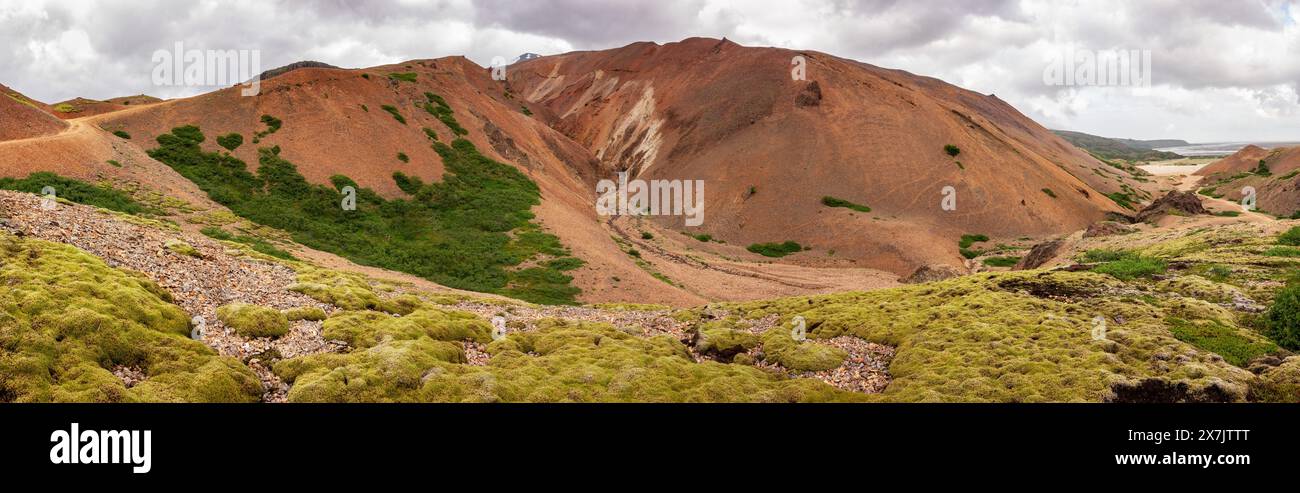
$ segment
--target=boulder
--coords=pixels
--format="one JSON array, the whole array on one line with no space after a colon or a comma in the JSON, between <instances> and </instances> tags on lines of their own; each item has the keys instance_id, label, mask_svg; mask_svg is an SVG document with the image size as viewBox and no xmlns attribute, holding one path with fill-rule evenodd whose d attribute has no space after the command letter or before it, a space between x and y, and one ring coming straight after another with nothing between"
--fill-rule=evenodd
<instances>
[{"instance_id":1,"label":"boulder","mask_svg":"<svg viewBox=\"0 0 1300 493\"><path fill-rule=\"evenodd\" d=\"M1033 247L1028 254L1022 257L1018 263L1013 268L1013 270L1022 270L1035 269L1044 265L1049 261L1056 257L1061 248L1065 243L1063 239L1057 239L1038 244Z\"/></svg>"},{"instance_id":2,"label":"boulder","mask_svg":"<svg viewBox=\"0 0 1300 493\"><path fill-rule=\"evenodd\" d=\"M1090 225L1085 232L1083 236L1085 238L1102 237L1134 233L1135 229L1127 225L1112 221L1102 221Z\"/></svg>"},{"instance_id":3,"label":"boulder","mask_svg":"<svg viewBox=\"0 0 1300 493\"><path fill-rule=\"evenodd\" d=\"M1172 213L1179 213L1185 215L1209 214L1202 204L1201 200L1196 193L1189 191L1184 192L1172 191L1138 213L1136 217L1136 222L1145 222Z\"/></svg>"},{"instance_id":4,"label":"boulder","mask_svg":"<svg viewBox=\"0 0 1300 493\"><path fill-rule=\"evenodd\" d=\"M902 281L905 283L912 284L939 281L968 274L965 270L945 264L928 264L920 267L909 276Z\"/></svg>"}]
</instances>

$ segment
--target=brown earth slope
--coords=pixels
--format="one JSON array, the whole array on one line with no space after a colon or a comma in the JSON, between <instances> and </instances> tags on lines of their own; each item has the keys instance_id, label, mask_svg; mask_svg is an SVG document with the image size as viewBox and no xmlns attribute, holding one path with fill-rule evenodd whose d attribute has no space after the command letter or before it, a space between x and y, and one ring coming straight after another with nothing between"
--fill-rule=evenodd
<instances>
[{"instance_id":1,"label":"brown earth slope","mask_svg":"<svg viewBox=\"0 0 1300 493\"><path fill-rule=\"evenodd\" d=\"M20 93L0 84L0 141L8 141L53 134L57 133L65 129L67 125L47 113L47 108L41 103L30 99Z\"/></svg>"},{"instance_id":2,"label":"brown earth slope","mask_svg":"<svg viewBox=\"0 0 1300 493\"><path fill-rule=\"evenodd\" d=\"M543 109L538 115L600 157L603 174L625 169L644 179L705 179L706 221L698 230L736 244L793 240L905 276L921 264L939 262L961 265L955 241L964 233L984 233L996 238L1050 234L1078 229L1122 208L1104 194L1122 192L1121 183L1138 190L1142 184L1077 149L995 97L978 94L939 81L814 52L744 47L725 40L695 38L665 45L638 43L614 50L571 53L525 61L509 67L510 90ZM862 214L821 205L822 196L832 196L872 207L872 213ZM792 57L805 56L807 80L792 80ZM956 211L941 210L942 191L949 185L956 191ZM961 154L951 158L944 145L957 145ZM681 228L681 219L663 224Z\"/></svg>"},{"instance_id":3,"label":"brown earth slope","mask_svg":"<svg viewBox=\"0 0 1300 493\"><path fill-rule=\"evenodd\" d=\"M1201 168L1196 174L1203 177L1200 182L1202 194L1237 202L1243 198L1243 188L1252 187L1256 190L1256 209L1281 216L1288 217L1300 211L1300 147L1265 149L1251 144L1232 155ZM1265 165L1266 173L1259 172L1261 163Z\"/></svg>"}]
</instances>

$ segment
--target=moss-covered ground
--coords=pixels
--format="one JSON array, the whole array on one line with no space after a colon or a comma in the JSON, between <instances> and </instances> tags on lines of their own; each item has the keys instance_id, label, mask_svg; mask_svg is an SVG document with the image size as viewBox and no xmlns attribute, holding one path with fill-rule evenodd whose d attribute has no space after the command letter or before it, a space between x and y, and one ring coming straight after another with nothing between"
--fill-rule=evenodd
<instances>
[{"instance_id":1,"label":"moss-covered ground","mask_svg":"<svg viewBox=\"0 0 1300 493\"><path fill-rule=\"evenodd\" d=\"M0 304L0 402L257 402L264 389L252 371L235 359L220 356L206 345L188 338L190 328L187 314L170 302L170 295L144 276L108 267L99 259L69 246L0 234ZM147 377L129 388L113 371L122 368L140 369Z\"/></svg>"}]
</instances>

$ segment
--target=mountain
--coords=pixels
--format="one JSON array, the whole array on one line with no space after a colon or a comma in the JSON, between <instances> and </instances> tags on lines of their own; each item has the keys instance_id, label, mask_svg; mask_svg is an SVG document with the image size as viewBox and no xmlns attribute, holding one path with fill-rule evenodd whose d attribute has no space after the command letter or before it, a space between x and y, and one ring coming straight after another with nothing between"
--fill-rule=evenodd
<instances>
[{"instance_id":1,"label":"mountain","mask_svg":"<svg viewBox=\"0 0 1300 493\"><path fill-rule=\"evenodd\" d=\"M681 218L658 218L662 225L740 245L792 241L904 276L927 263L961 264L957 239L968 232L1002 238L1059 233L1080 227L1123 209L1112 196L1127 204L1147 197L1142 184L1127 172L1114 170L1043 128L1000 99L968 91L935 79L809 51L745 47L726 40L694 38L670 44L637 43L613 50L568 53L522 62L509 68L509 90L531 104L536 116L597 156L604 178L624 169L640 179L697 179L705 181L707 221L699 228L686 228ZM870 214L823 205L826 196L866 206ZM946 212L941 206L945 187L954 187L957 209ZM806 61L806 80L793 80L791 67L797 56Z\"/></svg>"},{"instance_id":2,"label":"mountain","mask_svg":"<svg viewBox=\"0 0 1300 493\"><path fill-rule=\"evenodd\" d=\"M1197 171L1196 175L1202 176L1200 194L1240 201L1243 197L1243 188L1254 187L1256 194L1256 206L1259 210L1289 218L1300 212L1300 161L1300 147L1283 147L1267 149L1254 145L1248 145L1235 153L1212 163Z\"/></svg>"},{"instance_id":3,"label":"mountain","mask_svg":"<svg viewBox=\"0 0 1300 493\"><path fill-rule=\"evenodd\" d=\"M239 214L294 234L299 242L367 265L420 274L452 287L584 302L640 301L684 306L707 301L888 287L924 266L939 264L962 270L973 250L958 244L964 235L986 235L990 246L1078 229L1150 197L1142 177L1102 164L999 100L928 78L817 53L741 46L724 40L695 38L665 45L638 43L617 49L534 58L510 66L506 82L492 79L490 71L459 56L351 70L304 64L263 81L260 95L245 97L237 86L185 99L127 105L73 120L86 144L68 150L72 162L23 159L25 171L51 170L82 179L128 174L147 185L193 198L197 190ZM292 221L290 210L273 212L236 185L241 176L201 176L191 160L233 160L255 180L268 163L289 167L313 193L334 192L348 182L370 193L377 214L395 214L392 203L431 202L422 187L444 183L448 159L478 155L523 174L516 195L489 205L514 207L506 223L482 224L485 242L509 241L522 250L493 248L460 233L435 235L470 249L461 261L478 258L489 275L430 257L421 261L384 242L414 240L398 230L429 219L411 210L407 219L371 217L380 229L364 237L332 233L323 222ZM636 178L705 180L704 224L687 228L681 217L608 219L595 214L596 184L624 169ZM192 147L161 147L187 124L196 127ZM522 241L520 233L535 230L558 240L556 249ZM807 60L807 80L791 80L790 61L797 55ZM774 253L763 245L798 243L798 250ZM551 262L569 254L582 265ZM27 158L54 144L27 148ZM956 199L954 211L941 207L946 198ZM463 138L469 147L446 150Z\"/></svg>"},{"instance_id":4,"label":"mountain","mask_svg":"<svg viewBox=\"0 0 1300 493\"><path fill-rule=\"evenodd\" d=\"M1170 147L1182 145L1189 145L1186 141L1169 139L1144 141L1140 140L1101 137L1080 132L1052 130L1058 135L1073 144L1103 159L1115 159L1129 161L1147 161L1177 159L1183 157L1175 153L1154 150L1158 148Z\"/></svg>"}]
</instances>

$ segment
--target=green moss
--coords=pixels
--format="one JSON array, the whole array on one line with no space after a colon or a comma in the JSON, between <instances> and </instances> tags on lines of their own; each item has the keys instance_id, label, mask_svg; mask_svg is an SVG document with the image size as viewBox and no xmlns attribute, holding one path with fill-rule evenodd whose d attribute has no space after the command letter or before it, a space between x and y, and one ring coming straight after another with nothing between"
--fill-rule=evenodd
<instances>
[{"instance_id":1,"label":"green moss","mask_svg":"<svg viewBox=\"0 0 1300 493\"><path fill-rule=\"evenodd\" d=\"M276 374L294 383L287 397L292 402L788 402L861 401L866 396L840 391L817 380L787 378L748 366L710 362L695 363L681 342L666 336L638 337L606 325L543 320L534 331L511 333L487 347L492 357L486 366L465 366L457 345L424 337L410 340L389 339L373 347L346 354L319 355L283 361L275 365Z\"/></svg>"},{"instance_id":2,"label":"green moss","mask_svg":"<svg viewBox=\"0 0 1300 493\"><path fill-rule=\"evenodd\" d=\"M323 336L328 339L343 341L354 347L372 347L386 339L411 340L423 337L436 340L451 341L471 340L485 343L491 341L491 324L470 313L426 308L398 317L374 311L348 311L337 313L324 321Z\"/></svg>"},{"instance_id":3,"label":"green moss","mask_svg":"<svg viewBox=\"0 0 1300 493\"><path fill-rule=\"evenodd\" d=\"M811 341L796 341L788 328L777 327L769 330L762 334L763 351L766 359L794 371L819 371L832 369L841 366L848 354L844 350Z\"/></svg>"},{"instance_id":4,"label":"green moss","mask_svg":"<svg viewBox=\"0 0 1300 493\"><path fill-rule=\"evenodd\" d=\"M235 235L215 226L209 226L201 229L200 232L205 235L214 239L242 244L247 246L256 252L276 258L284 260L295 260L295 257L290 253L277 247L267 240L259 237L248 235Z\"/></svg>"},{"instance_id":5,"label":"green moss","mask_svg":"<svg viewBox=\"0 0 1300 493\"><path fill-rule=\"evenodd\" d=\"M203 258L202 254L190 244L180 239L169 239L164 243L164 247L171 252L187 256L198 258Z\"/></svg>"},{"instance_id":6,"label":"green moss","mask_svg":"<svg viewBox=\"0 0 1300 493\"><path fill-rule=\"evenodd\" d=\"M1163 273L1168 269L1165 261L1151 257L1133 256L1128 258L1107 262L1093 268L1094 272L1110 275L1123 280L1130 280L1143 277L1149 277Z\"/></svg>"},{"instance_id":7,"label":"green moss","mask_svg":"<svg viewBox=\"0 0 1300 493\"><path fill-rule=\"evenodd\" d=\"M1211 320L1195 323L1177 318L1171 318L1167 320L1171 332L1178 340L1187 342L1199 348L1218 354L1231 364L1241 367L1257 357L1278 352L1277 346L1246 331Z\"/></svg>"},{"instance_id":8,"label":"green moss","mask_svg":"<svg viewBox=\"0 0 1300 493\"><path fill-rule=\"evenodd\" d=\"M24 402L255 402L263 391L259 380L248 368L232 358L220 356L200 342L189 340L189 315L170 302L171 295L141 275L110 268L99 259L69 246L23 239L0 233L0 298L0 400ZM129 388L111 372L118 367L139 368L146 379Z\"/></svg>"},{"instance_id":9,"label":"green moss","mask_svg":"<svg viewBox=\"0 0 1300 493\"><path fill-rule=\"evenodd\" d=\"M1141 299L1108 295L1127 288L1123 282L1096 273L1052 271L1013 271L977 274L943 281L868 292L800 297L715 305L749 321L775 315L787 326L794 315L803 316L808 325L810 341L847 335L897 347L888 371L894 379L879 398L889 401L1036 402L1104 401L1114 396L1112 385L1152 378L1187 384L1191 393L1200 392L1212 384L1228 393L1228 399L1242 400L1253 375L1172 336L1165 320L1173 315L1198 324L1213 321L1235 328L1234 314L1224 308L1199 300L1178 297ZM1093 339L1094 318L1101 315L1107 322L1104 340ZM770 353L766 337L792 345L787 330L765 334L764 353Z\"/></svg>"},{"instance_id":10,"label":"green moss","mask_svg":"<svg viewBox=\"0 0 1300 493\"><path fill-rule=\"evenodd\" d=\"M1287 403L1300 402L1300 357L1294 356L1286 359L1281 365L1265 371L1250 389L1250 400L1258 402Z\"/></svg>"},{"instance_id":11,"label":"green moss","mask_svg":"<svg viewBox=\"0 0 1300 493\"><path fill-rule=\"evenodd\" d=\"M718 356L724 361L728 361L737 354L746 352L758 346L760 341L758 336L744 331L720 326L714 323L705 325L697 329L698 333L694 346L697 351L703 354L710 354Z\"/></svg>"},{"instance_id":12,"label":"green moss","mask_svg":"<svg viewBox=\"0 0 1300 493\"><path fill-rule=\"evenodd\" d=\"M312 321L322 321L326 319L327 315L325 311L318 307L305 306L303 307L294 307L283 312L288 321L299 321L303 320Z\"/></svg>"},{"instance_id":13,"label":"green moss","mask_svg":"<svg viewBox=\"0 0 1300 493\"><path fill-rule=\"evenodd\" d=\"M296 283L288 287L289 290L304 294L318 301L336 306L345 310L355 310L378 309L383 302L374 292L367 281L360 275L324 269L304 268L298 272Z\"/></svg>"},{"instance_id":14,"label":"green moss","mask_svg":"<svg viewBox=\"0 0 1300 493\"><path fill-rule=\"evenodd\" d=\"M289 322L285 314L273 309L256 305L237 302L219 307L216 312L218 319L241 336L250 338L265 337L280 337L289 331Z\"/></svg>"}]
</instances>

